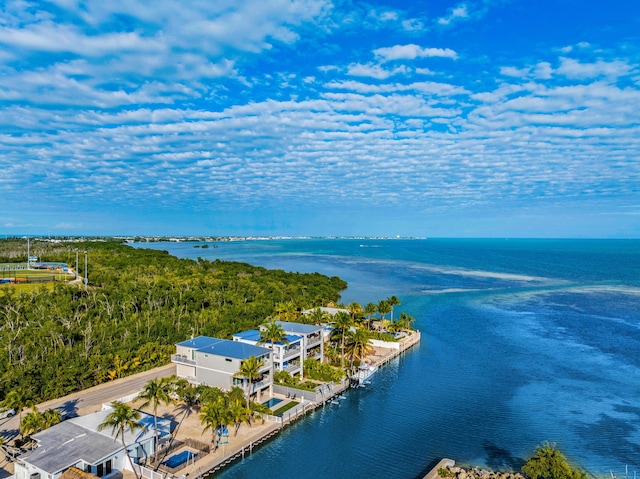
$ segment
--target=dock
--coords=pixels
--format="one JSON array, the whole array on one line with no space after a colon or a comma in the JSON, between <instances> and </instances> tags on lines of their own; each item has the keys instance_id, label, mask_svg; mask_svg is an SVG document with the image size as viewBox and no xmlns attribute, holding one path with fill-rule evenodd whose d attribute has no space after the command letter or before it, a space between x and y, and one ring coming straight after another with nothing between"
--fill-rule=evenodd
<instances>
[{"instance_id":1,"label":"dock","mask_svg":"<svg viewBox=\"0 0 640 479\"><path fill-rule=\"evenodd\" d=\"M443 468L455 466L455 461L447 458L442 458L438 463L438 464L425 475L423 479L439 479L438 471Z\"/></svg>"}]
</instances>

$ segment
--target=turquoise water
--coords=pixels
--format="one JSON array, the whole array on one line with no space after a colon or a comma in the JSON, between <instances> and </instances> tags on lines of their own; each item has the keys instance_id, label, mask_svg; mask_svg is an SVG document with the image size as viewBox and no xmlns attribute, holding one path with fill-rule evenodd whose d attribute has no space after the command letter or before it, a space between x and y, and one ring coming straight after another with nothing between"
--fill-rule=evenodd
<instances>
[{"instance_id":1,"label":"turquoise water","mask_svg":"<svg viewBox=\"0 0 640 479\"><path fill-rule=\"evenodd\" d=\"M282 399L274 398L270 398L269 400L263 403L266 406L271 409L274 406L282 402Z\"/></svg>"},{"instance_id":2,"label":"turquoise water","mask_svg":"<svg viewBox=\"0 0 640 479\"><path fill-rule=\"evenodd\" d=\"M251 455L216 476L226 478L282 477L381 478L419 478L442 456L464 463L501 469L518 468L531 449L545 440L555 442L569 457L595 475L608 477L611 471L622 477L628 464L630 477L640 466L640 241L538 240L437 240L414 241L394 240L300 240L218 243L218 248L198 249L187 243L151 244L181 257L234 260L285 270L338 275L350 283L342 301L365 303L397 295L403 304L395 310L410 313L424 336L421 345L380 370L367 388L350 391L340 406L320 410L291 427Z\"/></svg>"}]
</instances>

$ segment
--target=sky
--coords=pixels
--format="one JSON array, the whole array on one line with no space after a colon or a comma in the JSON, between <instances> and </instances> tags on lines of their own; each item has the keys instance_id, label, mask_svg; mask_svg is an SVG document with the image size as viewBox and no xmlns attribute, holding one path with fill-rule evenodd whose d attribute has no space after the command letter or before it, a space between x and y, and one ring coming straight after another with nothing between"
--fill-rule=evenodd
<instances>
[{"instance_id":1,"label":"sky","mask_svg":"<svg viewBox=\"0 0 640 479\"><path fill-rule=\"evenodd\" d=\"M7 0L0 2L0 235L225 235L640 238L640 2L633 0L371 0L161 0L149 1Z\"/></svg>"}]
</instances>

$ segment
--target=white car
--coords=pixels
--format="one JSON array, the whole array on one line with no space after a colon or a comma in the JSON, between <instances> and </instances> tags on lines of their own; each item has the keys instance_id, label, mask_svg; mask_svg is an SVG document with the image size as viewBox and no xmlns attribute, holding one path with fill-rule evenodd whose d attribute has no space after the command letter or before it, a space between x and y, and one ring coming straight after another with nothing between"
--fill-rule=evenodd
<instances>
[{"instance_id":1,"label":"white car","mask_svg":"<svg viewBox=\"0 0 640 479\"><path fill-rule=\"evenodd\" d=\"M0 419L8 418L14 416L15 416L16 412L14 409L8 409L6 410L2 410L0 413Z\"/></svg>"}]
</instances>

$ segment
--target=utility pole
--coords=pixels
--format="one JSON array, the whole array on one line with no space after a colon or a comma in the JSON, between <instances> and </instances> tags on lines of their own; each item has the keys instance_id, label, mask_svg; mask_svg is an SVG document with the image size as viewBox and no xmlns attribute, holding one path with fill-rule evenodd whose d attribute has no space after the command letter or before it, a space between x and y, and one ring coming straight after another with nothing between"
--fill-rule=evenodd
<instances>
[{"instance_id":1,"label":"utility pole","mask_svg":"<svg viewBox=\"0 0 640 479\"><path fill-rule=\"evenodd\" d=\"M76 258L75 276L76 280L78 277L78 270L79 266L78 259L78 248L75 248Z\"/></svg>"},{"instance_id":2,"label":"utility pole","mask_svg":"<svg viewBox=\"0 0 640 479\"><path fill-rule=\"evenodd\" d=\"M84 273L85 277L84 278L85 290L87 289L88 281L88 251L86 250L84 251L85 255L85 269Z\"/></svg>"}]
</instances>

